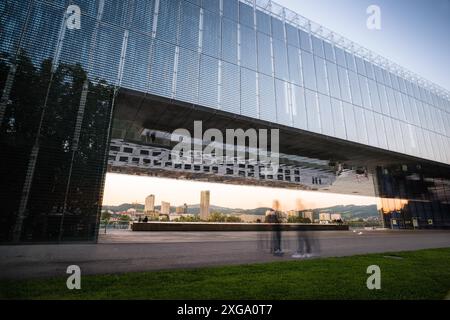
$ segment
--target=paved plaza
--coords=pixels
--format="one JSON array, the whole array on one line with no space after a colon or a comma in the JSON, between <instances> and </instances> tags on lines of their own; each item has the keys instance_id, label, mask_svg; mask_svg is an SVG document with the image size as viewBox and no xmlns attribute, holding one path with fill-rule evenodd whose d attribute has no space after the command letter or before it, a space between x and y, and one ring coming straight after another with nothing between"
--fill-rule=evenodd
<instances>
[{"instance_id":1,"label":"paved plaza","mask_svg":"<svg viewBox=\"0 0 450 320\"><path fill-rule=\"evenodd\" d=\"M8 246L0 246L0 278L29 278L59 276L65 276L67 265L79 265L83 274L117 273L227 265L275 261L292 259L290 254L295 248L297 240L297 232L283 232L283 249L287 251L283 257L274 257L269 251L271 233L267 232L134 232L126 230L108 230L107 234L100 234L99 244L26 245ZM427 231L360 230L356 231L322 231L314 232L315 252L319 257L346 256L360 254L414 250L432 248L450 247L450 231Z\"/></svg>"}]
</instances>

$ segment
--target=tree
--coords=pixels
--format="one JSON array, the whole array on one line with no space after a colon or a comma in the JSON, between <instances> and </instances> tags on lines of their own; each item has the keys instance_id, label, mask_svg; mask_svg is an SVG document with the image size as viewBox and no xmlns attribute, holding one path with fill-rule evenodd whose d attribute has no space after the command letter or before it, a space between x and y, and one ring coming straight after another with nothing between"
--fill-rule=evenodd
<instances>
[{"instance_id":1,"label":"tree","mask_svg":"<svg viewBox=\"0 0 450 320\"><path fill-rule=\"evenodd\" d=\"M101 220L109 221L111 217L111 213L107 211L102 211L101 216Z\"/></svg>"},{"instance_id":2,"label":"tree","mask_svg":"<svg viewBox=\"0 0 450 320\"><path fill-rule=\"evenodd\" d=\"M310 224L311 222L312 221L308 218L298 217L292 216L288 218L288 223L301 223Z\"/></svg>"},{"instance_id":3,"label":"tree","mask_svg":"<svg viewBox=\"0 0 450 320\"><path fill-rule=\"evenodd\" d=\"M240 217L236 216L227 216L226 218L226 222L230 222L235 223L242 222L242 219Z\"/></svg>"},{"instance_id":4,"label":"tree","mask_svg":"<svg viewBox=\"0 0 450 320\"><path fill-rule=\"evenodd\" d=\"M176 222L200 222L200 217L197 215L193 215L195 216L182 216L179 218L175 219Z\"/></svg>"},{"instance_id":5,"label":"tree","mask_svg":"<svg viewBox=\"0 0 450 320\"><path fill-rule=\"evenodd\" d=\"M226 216L223 214L218 212L215 212L211 213L208 219L209 222L226 222Z\"/></svg>"},{"instance_id":6,"label":"tree","mask_svg":"<svg viewBox=\"0 0 450 320\"><path fill-rule=\"evenodd\" d=\"M4 196L9 199L3 209L4 214L0 224L0 239L38 238L51 240L60 239L63 235L72 238L80 237L84 239L89 232L89 237L95 237L95 228L90 227L98 212L104 171L103 167L107 146L112 99L114 94L114 87L103 80L89 81L86 72L80 63L71 64L59 63L54 71L52 58L29 57L25 50L21 50L14 63L16 69L10 94L4 98L8 101L0 127L0 148L2 155L1 177L7 177L12 170L21 173L9 179L0 179L0 189L8 190ZM0 64L0 88L4 87L10 68L3 58ZM59 222L46 223L50 216L57 216L61 217ZM66 216L70 218L71 228L63 228ZM33 175L25 175L29 168L33 168ZM37 154L31 159L32 152ZM42 194L48 195L44 200Z\"/></svg>"},{"instance_id":7,"label":"tree","mask_svg":"<svg viewBox=\"0 0 450 320\"><path fill-rule=\"evenodd\" d=\"M119 221L124 222L128 222L132 219L127 215L122 215L119 217Z\"/></svg>"}]
</instances>

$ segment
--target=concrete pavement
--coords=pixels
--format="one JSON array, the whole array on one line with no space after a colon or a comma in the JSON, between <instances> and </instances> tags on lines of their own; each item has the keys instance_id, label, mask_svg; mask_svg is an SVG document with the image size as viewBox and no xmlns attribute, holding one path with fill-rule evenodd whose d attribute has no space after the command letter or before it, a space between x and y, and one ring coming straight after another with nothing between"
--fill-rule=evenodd
<instances>
[{"instance_id":1,"label":"concrete pavement","mask_svg":"<svg viewBox=\"0 0 450 320\"><path fill-rule=\"evenodd\" d=\"M157 270L240 264L286 260L292 259L289 251L295 250L297 233L293 232L283 232L283 248L289 252L283 257L274 257L268 250L270 232L134 232L123 230L109 231L106 235L100 234L99 244L84 244L0 246L0 278L16 279L59 276L66 276L66 267L74 264L80 266L83 274L118 273ZM384 230L370 231L362 230L362 234L350 231L327 231L313 232L316 242L315 250L321 257L346 256L359 254L414 250L432 248L450 247L450 231L400 231Z\"/></svg>"}]
</instances>

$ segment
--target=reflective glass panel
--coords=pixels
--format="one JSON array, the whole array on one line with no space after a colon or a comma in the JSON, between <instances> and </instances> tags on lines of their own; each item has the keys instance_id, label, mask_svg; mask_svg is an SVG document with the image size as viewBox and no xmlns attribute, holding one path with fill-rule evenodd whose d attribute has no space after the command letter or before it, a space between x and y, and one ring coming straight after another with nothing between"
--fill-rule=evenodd
<instances>
[{"instance_id":1,"label":"reflective glass panel","mask_svg":"<svg viewBox=\"0 0 450 320\"><path fill-rule=\"evenodd\" d=\"M284 33L284 29L283 22L280 20L274 17L271 17L272 27L272 35L274 39L283 40L283 42L285 38Z\"/></svg>"},{"instance_id":2,"label":"reflective glass panel","mask_svg":"<svg viewBox=\"0 0 450 320\"><path fill-rule=\"evenodd\" d=\"M337 62L338 65L346 68L347 66L346 62L345 55L344 51L342 49L338 47L334 47L335 51L335 54Z\"/></svg>"},{"instance_id":3,"label":"reflective glass panel","mask_svg":"<svg viewBox=\"0 0 450 320\"><path fill-rule=\"evenodd\" d=\"M341 98L340 91L339 79L337 71L337 67L334 63L327 61L327 72L329 84L329 87L330 93L332 97L340 99Z\"/></svg>"},{"instance_id":4,"label":"reflective glass panel","mask_svg":"<svg viewBox=\"0 0 450 320\"><path fill-rule=\"evenodd\" d=\"M227 19L223 19L222 24L222 58L227 61L232 63L237 64L238 43L237 30L237 23L231 20Z\"/></svg>"},{"instance_id":5,"label":"reflective glass panel","mask_svg":"<svg viewBox=\"0 0 450 320\"><path fill-rule=\"evenodd\" d=\"M292 125L291 116L290 110L288 102L288 83L284 81L276 79L275 82L276 97L277 113L277 122L281 124L288 125Z\"/></svg>"},{"instance_id":6,"label":"reflective glass panel","mask_svg":"<svg viewBox=\"0 0 450 320\"><path fill-rule=\"evenodd\" d=\"M253 7L246 4L242 2L239 2L239 18L240 16L239 22L243 25L253 27L254 23Z\"/></svg>"},{"instance_id":7,"label":"reflective glass panel","mask_svg":"<svg viewBox=\"0 0 450 320\"><path fill-rule=\"evenodd\" d=\"M260 119L272 122L276 122L275 92L274 87L274 79L270 76L265 75L263 74L259 74L259 87Z\"/></svg>"},{"instance_id":8,"label":"reflective glass panel","mask_svg":"<svg viewBox=\"0 0 450 320\"><path fill-rule=\"evenodd\" d=\"M310 52L312 52L312 49L309 34L306 32L302 30L299 30L300 40L301 49Z\"/></svg>"},{"instance_id":9,"label":"reflective glass panel","mask_svg":"<svg viewBox=\"0 0 450 320\"><path fill-rule=\"evenodd\" d=\"M155 40L154 42L152 58L152 66L150 76L149 92L154 94L163 96L167 97L171 97L172 81L174 68L175 46L159 40Z\"/></svg>"},{"instance_id":10,"label":"reflective glass panel","mask_svg":"<svg viewBox=\"0 0 450 320\"><path fill-rule=\"evenodd\" d=\"M241 67L241 114L247 116L256 118L258 117L257 106L256 77L256 72Z\"/></svg>"},{"instance_id":11,"label":"reflective glass panel","mask_svg":"<svg viewBox=\"0 0 450 320\"><path fill-rule=\"evenodd\" d=\"M202 48L202 53L212 56L219 59L220 51L221 32L220 27L220 20L219 16L215 13L207 11L204 11L203 18L203 32L202 39L203 37Z\"/></svg>"},{"instance_id":12,"label":"reflective glass panel","mask_svg":"<svg viewBox=\"0 0 450 320\"><path fill-rule=\"evenodd\" d=\"M300 60L300 51L297 47L288 45L288 59L289 69L290 81L295 84L297 85L301 85L302 83L301 67Z\"/></svg>"},{"instance_id":13,"label":"reflective glass panel","mask_svg":"<svg viewBox=\"0 0 450 320\"><path fill-rule=\"evenodd\" d=\"M193 51L180 47L179 53L175 97L179 100L193 103L197 103L197 99L199 62L199 56L197 51Z\"/></svg>"},{"instance_id":14,"label":"reflective glass panel","mask_svg":"<svg viewBox=\"0 0 450 320\"><path fill-rule=\"evenodd\" d=\"M173 1L161 1L159 7L156 37L162 40L175 44L177 40L177 20L179 15L180 5L180 0L175 0Z\"/></svg>"},{"instance_id":15,"label":"reflective glass panel","mask_svg":"<svg viewBox=\"0 0 450 320\"><path fill-rule=\"evenodd\" d=\"M288 44L294 46L298 48L300 48L300 44L298 32L298 29L293 26L289 24L285 24L286 30L287 40Z\"/></svg>"},{"instance_id":16,"label":"reflective glass panel","mask_svg":"<svg viewBox=\"0 0 450 320\"><path fill-rule=\"evenodd\" d=\"M331 97L332 110L332 114L335 133L334 131L335 136L342 139L346 139L346 132L344 115L343 111L342 102L339 100L332 98Z\"/></svg>"},{"instance_id":17,"label":"reflective glass panel","mask_svg":"<svg viewBox=\"0 0 450 320\"><path fill-rule=\"evenodd\" d=\"M354 72L356 72L356 67L355 60L353 54L350 53L346 51L345 52L347 64L348 69Z\"/></svg>"},{"instance_id":18,"label":"reflective glass panel","mask_svg":"<svg viewBox=\"0 0 450 320\"><path fill-rule=\"evenodd\" d=\"M305 95L303 87L292 85L292 107L293 121L294 127L302 129L307 130L307 113L305 103Z\"/></svg>"},{"instance_id":19,"label":"reflective glass panel","mask_svg":"<svg viewBox=\"0 0 450 320\"><path fill-rule=\"evenodd\" d=\"M333 113L332 113L330 97L319 93L320 120L321 118L321 128L322 134L327 134L325 135L333 136L334 134Z\"/></svg>"},{"instance_id":20,"label":"reflective glass panel","mask_svg":"<svg viewBox=\"0 0 450 320\"><path fill-rule=\"evenodd\" d=\"M358 141L363 144L368 144L368 140L367 127L364 114L364 109L358 107L354 107L355 118L357 131L357 141Z\"/></svg>"},{"instance_id":21,"label":"reflective glass panel","mask_svg":"<svg viewBox=\"0 0 450 320\"><path fill-rule=\"evenodd\" d=\"M305 51L302 51L301 54L302 59L302 63L304 82L305 87L312 90L317 90L316 84L316 80L314 66L313 55Z\"/></svg>"},{"instance_id":22,"label":"reflective glass panel","mask_svg":"<svg viewBox=\"0 0 450 320\"><path fill-rule=\"evenodd\" d=\"M205 55L201 55L200 66L199 89L199 104L205 106L210 107L217 108L218 96L218 60L214 58Z\"/></svg>"},{"instance_id":23,"label":"reflective glass panel","mask_svg":"<svg viewBox=\"0 0 450 320\"><path fill-rule=\"evenodd\" d=\"M241 50L240 59L241 57L241 66L249 68L256 71L256 63L257 65L256 56L256 34L253 28L250 28L243 26L240 27L241 36L240 40L241 42L240 46Z\"/></svg>"},{"instance_id":24,"label":"reflective glass panel","mask_svg":"<svg viewBox=\"0 0 450 320\"><path fill-rule=\"evenodd\" d=\"M317 94L314 92L309 90L305 90L305 98L307 111L308 121L308 130L313 131L311 132L321 133L320 113L317 98Z\"/></svg>"},{"instance_id":25,"label":"reflective glass panel","mask_svg":"<svg viewBox=\"0 0 450 320\"><path fill-rule=\"evenodd\" d=\"M314 56L315 64L316 76L317 84L317 88L319 92L325 94L329 94L328 91L328 86L325 67L325 60L317 56Z\"/></svg>"},{"instance_id":26,"label":"reflective glass panel","mask_svg":"<svg viewBox=\"0 0 450 320\"><path fill-rule=\"evenodd\" d=\"M343 68L339 66L338 69L339 81L340 85L341 93L342 100L349 102L351 102L350 95L350 90L348 77L346 69Z\"/></svg>"},{"instance_id":27,"label":"reflective glass panel","mask_svg":"<svg viewBox=\"0 0 450 320\"><path fill-rule=\"evenodd\" d=\"M198 50L199 26L200 12L200 8L197 6L185 1L182 1L181 9L180 22L180 29L179 44L184 47L194 51L194 50Z\"/></svg>"},{"instance_id":28,"label":"reflective glass panel","mask_svg":"<svg viewBox=\"0 0 450 320\"><path fill-rule=\"evenodd\" d=\"M367 129L368 140L368 144L372 146L379 146L377 130L376 129L376 125L377 125L375 121L374 114L372 111L365 110L364 112Z\"/></svg>"},{"instance_id":29,"label":"reflective glass panel","mask_svg":"<svg viewBox=\"0 0 450 320\"><path fill-rule=\"evenodd\" d=\"M345 102L343 104L343 108L345 120L346 131L347 135L347 139L353 141L358 142L358 134L355 121L355 115L352 104Z\"/></svg>"},{"instance_id":30,"label":"reflective glass panel","mask_svg":"<svg viewBox=\"0 0 450 320\"><path fill-rule=\"evenodd\" d=\"M259 10L256 11L257 25L257 30L261 32L265 33L269 35L271 34L271 25L270 16L267 14Z\"/></svg>"},{"instance_id":31,"label":"reflective glass panel","mask_svg":"<svg viewBox=\"0 0 450 320\"><path fill-rule=\"evenodd\" d=\"M273 42L274 63L275 71L275 75L276 77L284 80L288 80L289 78L287 63L287 50L285 42L283 40L273 39L272 44Z\"/></svg>"},{"instance_id":32,"label":"reflective glass panel","mask_svg":"<svg viewBox=\"0 0 450 320\"><path fill-rule=\"evenodd\" d=\"M221 88L221 109L228 111L233 113L240 114L240 76L239 67L236 65L224 62L222 62L222 68L221 73L222 77Z\"/></svg>"},{"instance_id":33,"label":"reflective glass panel","mask_svg":"<svg viewBox=\"0 0 450 320\"><path fill-rule=\"evenodd\" d=\"M257 34L258 50L258 71L266 74L267 75L271 75L272 73L272 65L271 48L270 37L267 35L263 33L258 32Z\"/></svg>"},{"instance_id":34,"label":"reflective glass panel","mask_svg":"<svg viewBox=\"0 0 450 320\"><path fill-rule=\"evenodd\" d=\"M362 106L362 100L360 88L357 74L355 72L349 71L348 72L349 80L350 84L352 100L355 105Z\"/></svg>"},{"instance_id":35,"label":"reflective glass panel","mask_svg":"<svg viewBox=\"0 0 450 320\"><path fill-rule=\"evenodd\" d=\"M228 18L233 20L236 21L238 20L238 5L239 1L237 0L223 0L223 15Z\"/></svg>"},{"instance_id":36,"label":"reflective glass panel","mask_svg":"<svg viewBox=\"0 0 450 320\"><path fill-rule=\"evenodd\" d=\"M313 47L313 50L314 54L322 58L325 58L323 45L323 41L320 39L314 36L311 36L312 43Z\"/></svg>"},{"instance_id":37,"label":"reflective glass panel","mask_svg":"<svg viewBox=\"0 0 450 320\"><path fill-rule=\"evenodd\" d=\"M325 41L324 42L324 47L325 57L326 59L335 63L336 61L334 55L334 53L333 48L331 44Z\"/></svg>"}]
</instances>

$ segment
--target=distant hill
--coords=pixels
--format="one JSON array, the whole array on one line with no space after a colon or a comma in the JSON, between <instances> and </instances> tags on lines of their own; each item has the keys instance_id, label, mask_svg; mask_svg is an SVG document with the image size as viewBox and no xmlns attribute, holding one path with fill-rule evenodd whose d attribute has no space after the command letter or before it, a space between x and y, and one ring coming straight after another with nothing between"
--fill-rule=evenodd
<instances>
[{"instance_id":1,"label":"distant hill","mask_svg":"<svg viewBox=\"0 0 450 320\"><path fill-rule=\"evenodd\" d=\"M115 212L119 212L126 211L132 208L133 208L139 211L143 211L144 209L144 205L140 204L135 204L126 203L116 206L104 205L102 208L102 210L110 210Z\"/></svg>"},{"instance_id":2,"label":"distant hill","mask_svg":"<svg viewBox=\"0 0 450 320\"><path fill-rule=\"evenodd\" d=\"M375 205L364 206L350 205L345 206L341 205L331 207L314 209L303 211L313 211L316 215L320 212L337 213L341 213L344 219L355 218L365 218L378 216L377 206ZM260 215L265 215L265 212L271 208L263 207L252 209L248 209L230 208L212 205L211 204L210 209L211 212L219 212L225 214L230 214L232 213L237 214ZM139 211L144 211L144 205L140 204L133 204L125 203L118 206L103 206L103 210L110 210L115 212L126 211L131 208L134 208ZM188 213L193 214L199 214L200 210L200 204L194 204L192 205L188 205ZM171 205L171 211L175 212L176 207ZM155 206L156 210L160 210L160 206Z\"/></svg>"},{"instance_id":3,"label":"distant hill","mask_svg":"<svg viewBox=\"0 0 450 320\"><path fill-rule=\"evenodd\" d=\"M355 205L349 205L345 206L341 205L325 208L321 208L310 210L308 211L312 211L315 213L323 212L332 213L341 213L344 219L355 218L366 218L371 217L378 216L378 211L376 205L361 206ZM304 210L307 211L309 210Z\"/></svg>"}]
</instances>

